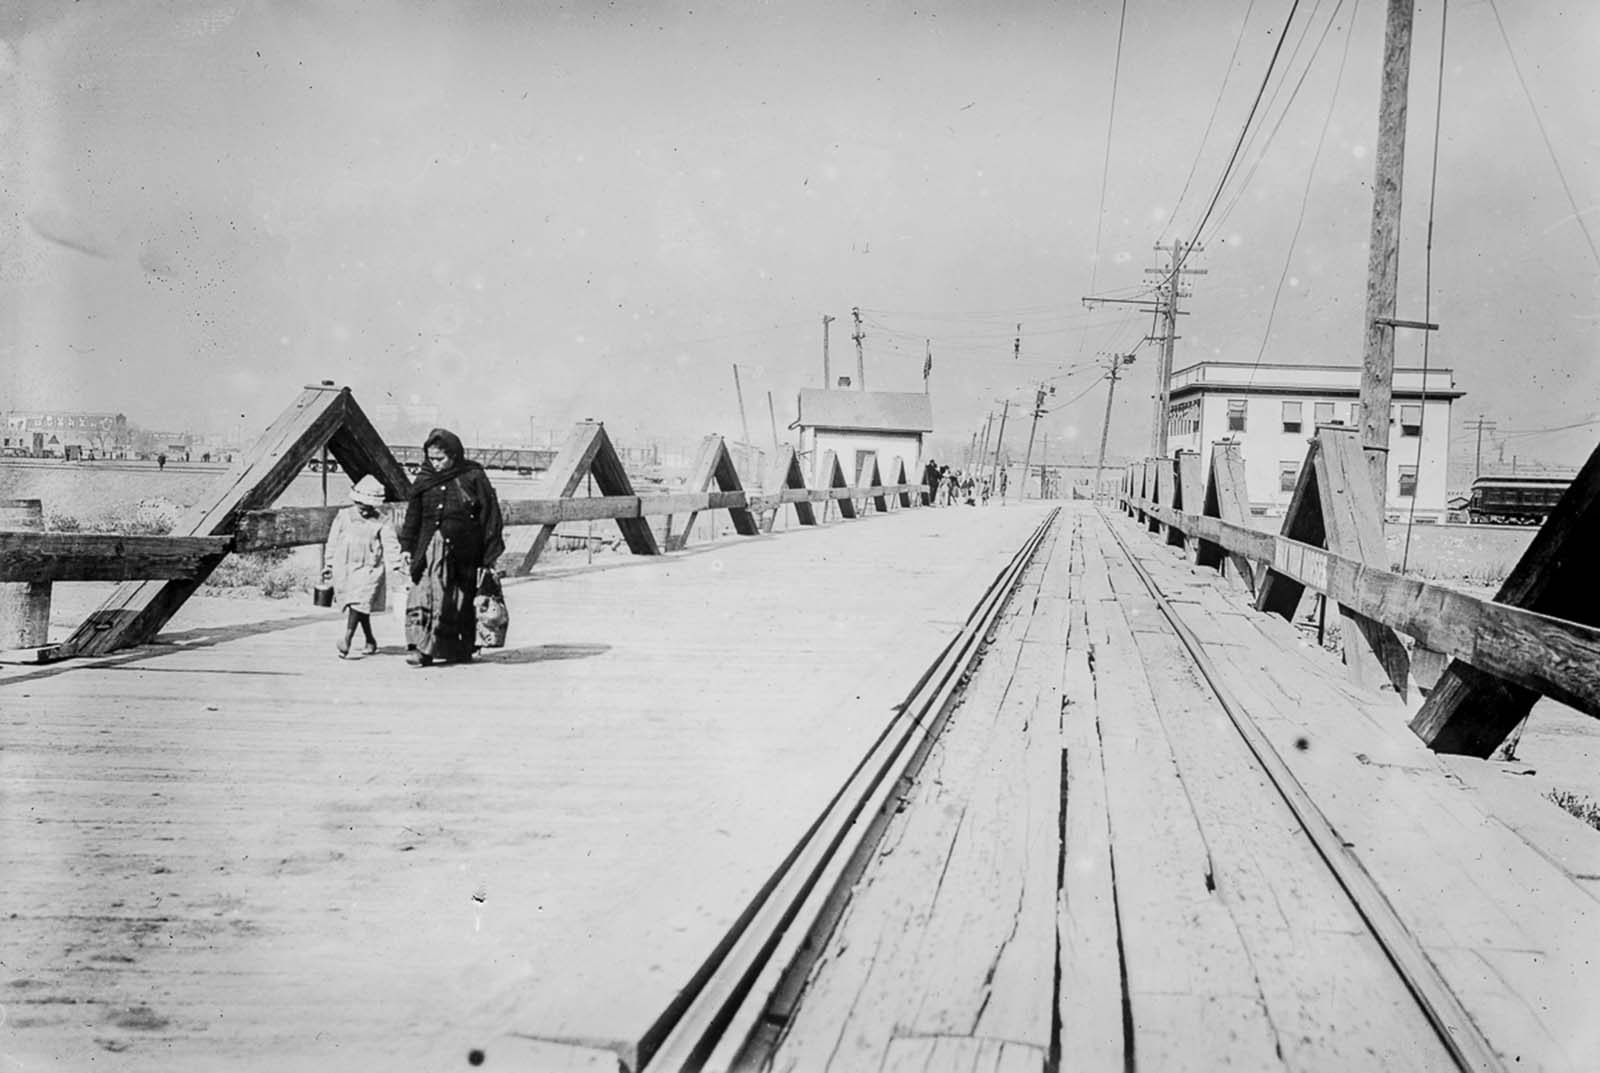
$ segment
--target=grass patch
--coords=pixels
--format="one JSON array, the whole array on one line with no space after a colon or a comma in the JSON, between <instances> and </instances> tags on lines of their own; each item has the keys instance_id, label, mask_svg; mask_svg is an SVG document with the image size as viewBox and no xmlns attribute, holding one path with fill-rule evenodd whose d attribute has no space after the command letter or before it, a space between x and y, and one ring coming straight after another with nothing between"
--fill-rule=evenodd
<instances>
[{"instance_id":1,"label":"grass patch","mask_svg":"<svg viewBox=\"0 0 1600 1073\"><path fill-rule=\"evenodd\" d=\"M253 588L269 598L282 599L309 592L314 580L315 569L294 560L292 549L277 549L269 551L227 555L213 571L201 588L212 590L247 590ZM46 530L68 533L112 533L124 535L170 535L181 508L164 500L156 499L116 506L84 517L58 512L49 513L46 520Z\"/></svg>"},{"instance_id":2,"label":"grass patch","mask_svg":"<svg viewBox=\"0 0 1600 1073\"><path fill-rule=\"evenodd\" d=\"M123 504L83 517L57 512L50 513L46 519L46 529L54 532L112 533L124 535L169 535L176 521L180 508L163 500L148 500L133 504Z\"/></svg>"},{"instance_id":3,"label":"grass patch","mask_svg":"<svg viewBox=\"0 0 1600 1073\"><path fill-rule=\"evenodd\" d=\"M230 554L219 563L202 588L231 590L257 588L265 597L283 599L310 591L313 582L311 569L294 561L291 549L277 549L261 552Z\"/></svg>"},{"instance_id":4,"label":"grass patch","mask_svg":"<svg viewBox=\"0 0 1600 1073\"><path fill-rule=\"evenodd\" d=\"M1546 798L1567 812L1595 829L1600 831L1600 804L1584 796L1562 790L1553 790L1546 794Z\"/></svg>"}]
</instances>

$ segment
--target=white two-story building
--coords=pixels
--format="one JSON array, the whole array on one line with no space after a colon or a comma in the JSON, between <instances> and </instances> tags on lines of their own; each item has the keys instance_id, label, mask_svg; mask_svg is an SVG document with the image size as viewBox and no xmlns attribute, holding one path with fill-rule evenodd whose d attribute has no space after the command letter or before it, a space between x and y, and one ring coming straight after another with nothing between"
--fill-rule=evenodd
<instances>
[{"instance_id":1,"label":"white two-story building","mask_svg":"<svg viewBox=\"0 0 1600 1073\"><path fill-rule=\"evenodd\" d=\"M1254 513L1276 514L1287 506L1306 455L1308 441L1318 424L1360 427L1360 366L1302 365L1202 362L1172 373L1168 427L1168 450L1196 450L1201 456L1203 480L1208 475L1212 444L1228 441L1238 443L1245 465L1247 492ZM1444 520L1452 403L1466 393L1455 388L1451 370L1396 368L1393 375L1387 511L1391 519L1412 512L1421 520Z\"/></svg>"}]
</instances>

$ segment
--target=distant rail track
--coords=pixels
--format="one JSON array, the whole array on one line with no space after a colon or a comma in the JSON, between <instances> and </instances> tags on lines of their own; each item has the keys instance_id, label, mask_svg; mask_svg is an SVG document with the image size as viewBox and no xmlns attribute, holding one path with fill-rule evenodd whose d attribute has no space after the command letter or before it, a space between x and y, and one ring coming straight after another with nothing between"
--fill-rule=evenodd
<instances>
[{"instance_id":1,"label":"distant rail track","mask_svg":"<svg viewBox=\"0 0 1600 1073\"><path fill-rule=\"evenodd\" d=\"M981 654L986 637L1060 513L1053 510L994 579L960 629L921 676L849 778L690 981L641 1042L643 1071L718 1070L748 1067L747 1049L757 1038L769 1000L804 957L810 943L827 930L850 884L853 863L874 844L906 781L912 778L957 700L959 687Z\"/></svg>"}]
</instances>

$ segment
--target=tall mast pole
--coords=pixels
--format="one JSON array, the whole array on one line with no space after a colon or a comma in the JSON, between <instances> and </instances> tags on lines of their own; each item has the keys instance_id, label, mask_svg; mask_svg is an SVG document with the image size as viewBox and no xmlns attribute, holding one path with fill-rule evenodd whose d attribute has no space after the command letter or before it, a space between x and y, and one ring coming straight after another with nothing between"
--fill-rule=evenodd
<instances>
[{"instance_id":1,"label":"tall mast pole","mask_svg":"<svg viewBox=\"0 0 1600 1073\"><path fill-rule=\"evenodd\" d=\"M1408 88L1414 0L1388 0L1376 155L1366 310L1364 359L1360 388L1362 444L1382 519L1387 496L1389 431L1393 389L1394 321L1397 297L1399 240Z\"/></svg>"},{"instance_id":2,"label":"tall mast pole","mask_svg":"<svg viewBox=\"0 0 1600 1073\"><path fill-rule=\"evenodd\" d=\"M823 332L823 349L824 389L829 391L833 386L830 363L829 340L829 326L835 318L825 314L822 318Z\"/></svg>"},{"instance_id":3,"label":"tall mast pole","mask_svg":"<svg viewBox=\"0 0 1600 1073\"><path fill-rule=\"evenodd\" d=\"M858 377L857 390L865 391L864 358L863 346L864 334L861 327L861 317L859 307L854 307L852 311L855 327L853 338L855 343L858 362Z\"/></svg>"}]
</instances>

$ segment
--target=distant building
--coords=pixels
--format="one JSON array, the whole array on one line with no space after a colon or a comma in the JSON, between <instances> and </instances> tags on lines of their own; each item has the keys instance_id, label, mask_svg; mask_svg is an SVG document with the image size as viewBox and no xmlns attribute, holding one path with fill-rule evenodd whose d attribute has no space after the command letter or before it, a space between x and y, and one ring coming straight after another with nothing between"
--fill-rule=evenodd
<instances>
[{"instance_id":1,"label":"distant building","mask_svg":"<svg viewBox=\"0 0 1600 1073\"><path fill-rule=\"evenodd\" d=\"M819 469L826 452L833 451L839 459L847 481L854 484L864 462L875 454L883 481L894 482L903 463L908 482L920 483L924 438L933 431L931 404L928 394L847 390L803 389L798 393L798 417L791 427L799 430L799 449L809 485L815 486L827 479Z\"/></svg>"},{"instance_id":2,"label":"distant building","mask_svg":"<svg viewBox=\"0 0 1600 1073\"><path fill-rule=\"evenodd\" d=\"M0 447L20 449L34 456L62 457L70 453L76 455L93 455L104 458L119 457L128 451L132 433L123 413L66 411L11 410L3 413L3 425L0 429Z\"/></svg>"},{"instance_id":3,"label":"distant building","mask_svg":"<svg viewBox=\"0 0 1600 1073\"><path fill-rule=\"evenodd\" d=\"M1360 426L1359 392L1362 369L1358 366L1300 365L1204 362L1173 372L1168 427L1168 449L1198 451L1204 480L1208 474L1212 444L1229 441L1239 444L1245 465L1246 489L1254 513L1280 513L1288 504L1306 454L1308 441L1318 425ZM1455 388L1451 369L1432 369L1394 369L1386 505L1391 518L1413 510L1418 519L1445 520L1452 403L1466 393Z\"/></svg>"}]
</instances>

